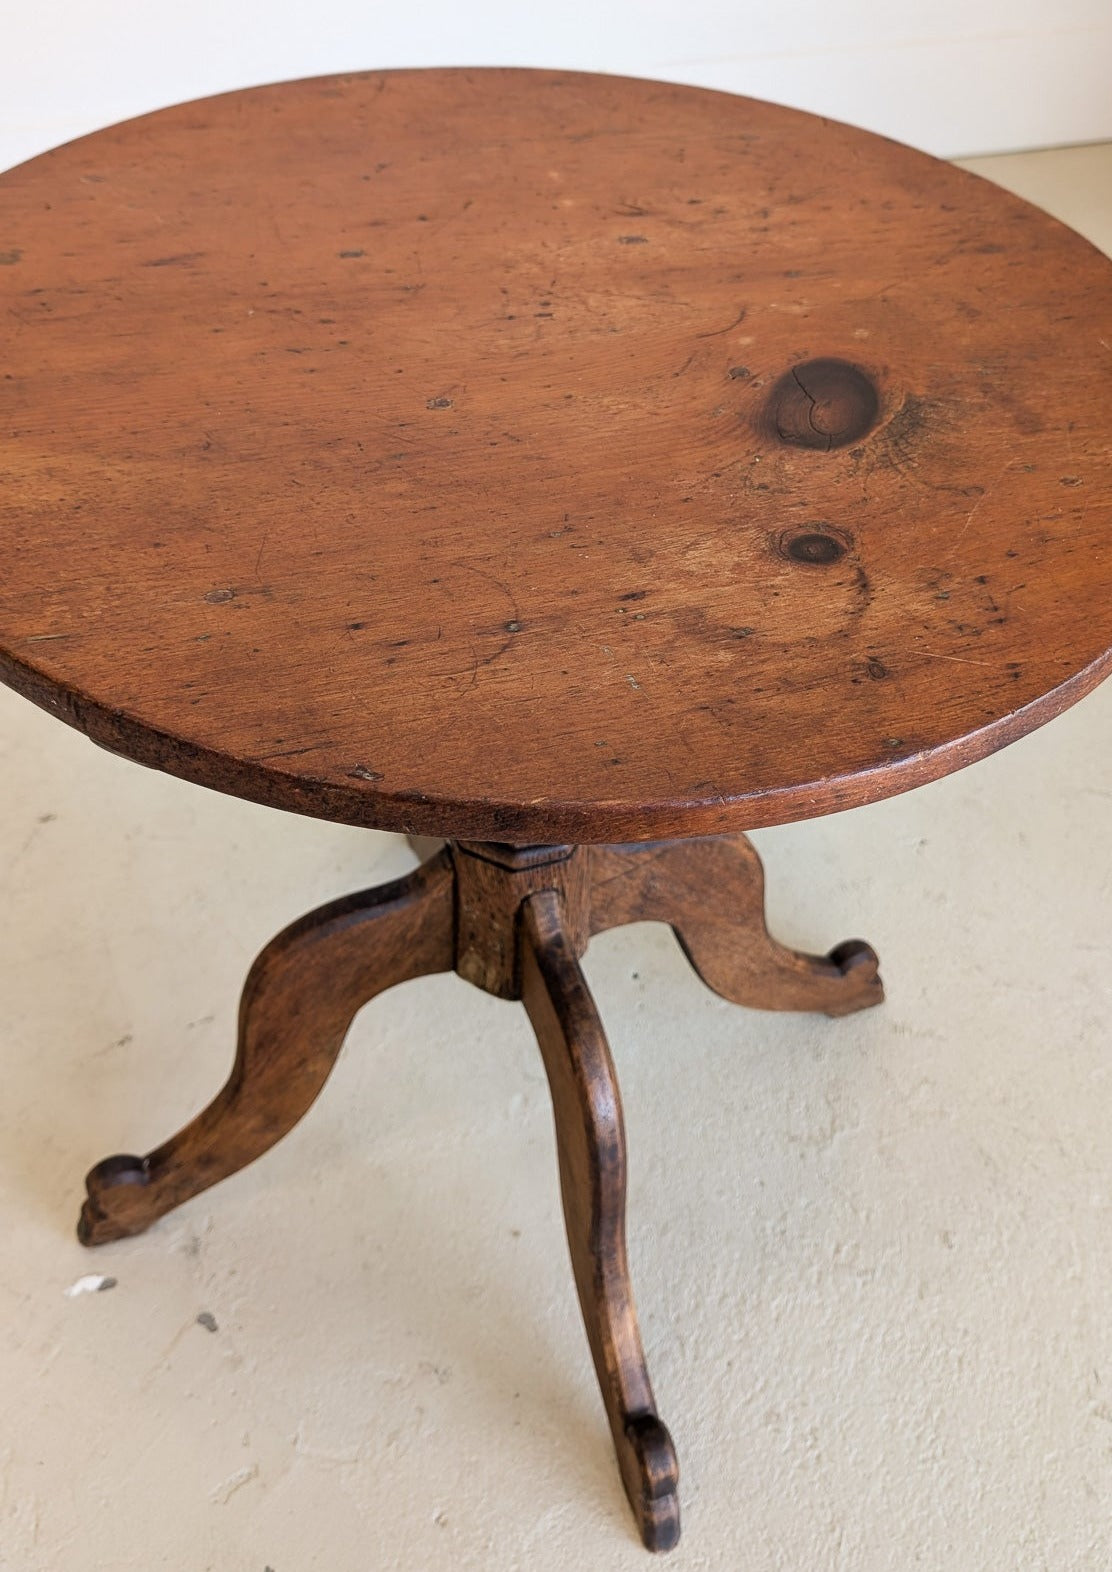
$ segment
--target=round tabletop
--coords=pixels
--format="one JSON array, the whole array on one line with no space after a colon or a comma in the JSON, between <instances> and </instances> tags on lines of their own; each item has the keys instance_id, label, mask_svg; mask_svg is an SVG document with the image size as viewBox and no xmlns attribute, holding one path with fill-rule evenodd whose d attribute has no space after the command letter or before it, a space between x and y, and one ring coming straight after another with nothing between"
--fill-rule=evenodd
<instances>
[{"instance_id":1,"label":"round tabletop","mask_svg":"<svg viewBox=\"0 0 1112 1572\"><path fill-rule=\"evenodd\" d=\"M859 804L946 773L1027 732L1093 687L1112 662L1112 264L1060 223L978 178L869 133L765 103L679 86L600 76L516 70L430 70L328 78L250 90L166 110L86 137L0 176L1 438L0 677L107 747L200 783L278 806L347 822L516 842L606 841L746 829Z\"/></svg>"}]
</instances>

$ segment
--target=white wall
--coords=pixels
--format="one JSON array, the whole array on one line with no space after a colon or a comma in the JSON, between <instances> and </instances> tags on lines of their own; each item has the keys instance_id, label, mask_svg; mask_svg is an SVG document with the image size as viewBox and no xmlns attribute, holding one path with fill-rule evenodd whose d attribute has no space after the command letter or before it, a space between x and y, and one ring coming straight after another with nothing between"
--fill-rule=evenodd
<instances>
[{"instance_id":1,"label":"white wall","mask_svg":"<svg viewBox=\"0 0 1112 1572\"><path fill-rule=\"evenodd\" d=\"M544 5L516 0L424 0L406 5L375 0L199 0L177 5L141 0L6 1L0 9L0 168L86 130L164 104L253 83L339 70L430 64L524 64L600 70L685 81L763 96L852 121L946 155L1112 138L1112 4L1107 0L844 0L834 4L800 0L561 0Z\"/></svg>"}]
</instances>

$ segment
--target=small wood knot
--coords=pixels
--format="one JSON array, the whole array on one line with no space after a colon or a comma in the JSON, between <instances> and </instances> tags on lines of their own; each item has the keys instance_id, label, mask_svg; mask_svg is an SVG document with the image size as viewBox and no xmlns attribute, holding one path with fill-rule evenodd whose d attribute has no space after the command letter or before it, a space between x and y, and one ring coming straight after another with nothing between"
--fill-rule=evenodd
<instances>
[{"instance_id":1,"label":"small wood knot","mask_svg":"<svg viewBox=\"0 0 1112 1572\"><path fill-rule=\"evenodd\" d=\"M764 408L762 421L766 434L793 446L828 451L860 440L875 424L881 407L876 387L864 371L848 362L833 358L820 358L799 363L779 378L772 388Z\"/></svg>"},{"instance_id":2,"label":"small wood knot","mask_svg":"<svg viewBox=\"0 0 1112 1572\"><path fill-rule=\"evenodd\" d=\"M785 531L779 537L776 544L777 552L789 561L806 565L827 566L840 560L852 546L852 538L846 533L826 524L801 531Z\"/></svg>"}]
</instances>

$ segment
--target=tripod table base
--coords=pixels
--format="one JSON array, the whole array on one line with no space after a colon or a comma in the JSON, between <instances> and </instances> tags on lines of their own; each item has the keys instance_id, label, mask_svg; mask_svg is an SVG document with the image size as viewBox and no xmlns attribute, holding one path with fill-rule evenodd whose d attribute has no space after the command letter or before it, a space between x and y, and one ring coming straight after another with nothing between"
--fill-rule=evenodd
<instances>
[{"instance_id":1,"label":"tripod table base","mask_svg":"<svg viewBox=\"0 0 1112 1572\"><path fill-rule=\"evenodd\" d=\"M745 1006L843 1015L882 1001L876 955L862 940L847 941L822 958L784 948L765 929L762 864L747 837L735 835L698 840L602 847L512 847L495 843L451 842L406 878L320 907L279 934L254 962L242 995L237 1056L230 1078L213 1102L179 1133L146 1156L112 1156L92 1168L78 1231L82 1243L96 1245L141 1232L162 1215L261 1156L298 1122L324 1087L355 1013L374 996L410 978L451 970L498 997L522 1000L537 1036L552 1094L565 1221L580 1304L624 1485L646 1547L667 1550L679 1541L678 1466L670 1434L657 1414L637 1321L625 1242L626 1148L619 1089L605 1034L578 961L593 933L643 919L668 922L698 975L716 992Z\"/></svg>"}]
</instances>

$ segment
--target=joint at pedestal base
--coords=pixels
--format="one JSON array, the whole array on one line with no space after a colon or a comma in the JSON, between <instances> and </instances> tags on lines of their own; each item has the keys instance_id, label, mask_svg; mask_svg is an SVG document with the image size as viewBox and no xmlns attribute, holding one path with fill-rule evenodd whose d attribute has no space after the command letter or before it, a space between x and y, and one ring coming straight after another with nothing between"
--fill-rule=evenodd
<instances>
[{"instance_id":1,"label":"joint at pedestal base","mask_svg":"<svg viewBox=\"0 0 1112 1572\"><path fill-rule=\"evenodd\" d=\"M589 850L567 846L513 848L495 843L454 842L451 847L456 876L456 971L470 983L502 999L518 999L522 996L517 926L525 900L540 891L555 890L561 898L565 929L580 956L586 948L589 937Z\"/></svg>"}]
</instances>

